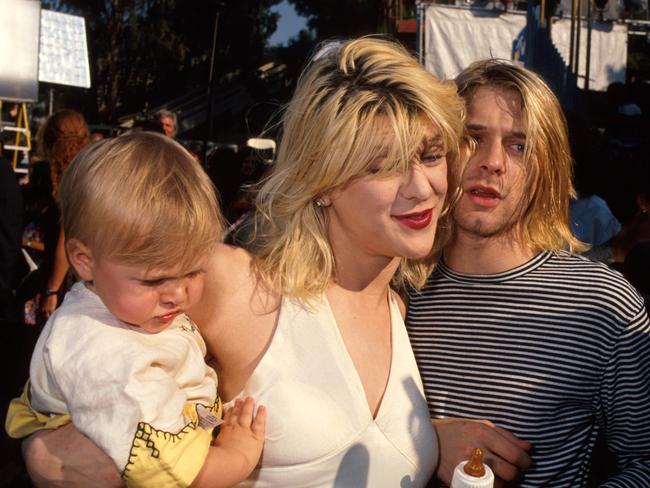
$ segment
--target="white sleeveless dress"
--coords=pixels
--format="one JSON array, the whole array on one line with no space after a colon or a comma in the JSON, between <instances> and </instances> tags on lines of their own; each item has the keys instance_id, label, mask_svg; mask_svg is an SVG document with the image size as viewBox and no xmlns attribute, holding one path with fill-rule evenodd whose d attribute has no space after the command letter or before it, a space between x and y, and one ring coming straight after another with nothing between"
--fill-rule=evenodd
<instances>
[{"instance_id":1,"label":"white sleeveless dress","mask_svg":"<svg viewBox=\"0 0 650 488\"><path fill-rule=\"evenodd\" d=\"M403 321L394 297L390 298L392 346L392 362L386 390L376 417L372 417L360 379L344 343L327 299L324 295L321 301L310 303L311 311L294 300L283 299L277 327L269 347L240 396L252 396L258 404L266 405L268 410L265 446L260 464L248 480L238 486L265 487L310 487L399 488L424 486L435 471L438 456L437 439L431 424L420 378Z\"/></svg>"}]
</instances>

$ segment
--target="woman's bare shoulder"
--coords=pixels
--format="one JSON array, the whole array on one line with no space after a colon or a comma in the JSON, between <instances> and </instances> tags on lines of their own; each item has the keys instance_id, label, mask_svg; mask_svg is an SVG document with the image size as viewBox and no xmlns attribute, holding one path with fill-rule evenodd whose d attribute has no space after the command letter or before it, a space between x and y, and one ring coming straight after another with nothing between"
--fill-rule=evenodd
<instances>
[{"instance_id":1,"label":"woman's bare shoulder","mask_svg":"<svg viewBox=\"0 0 650 488\"><path fill-rule=\"evenodd\" d=\"M219 243L205 265L205 271L203 292L200 301L188 311L193 320L197 323L204 334L218 326L219 322L228 318L229 302L237 301L239 295L243 294L251 287L246 285L250 275L251 257L245 250Z\"/></svg>"},{"instance_id":2,"label":"woman's bare shoulder","mask_svg":"<svg viewBox=\"0 0 650 488\"><path fill-rule=\"evenodd\" d=\"M253 266L253 257L246 250L223 244L219 244L207 264L202 297L199 303L190 311L190 315L203 331L218 332L224 323L230 328L244 321L256 320L258 316L272 313L279 304L279 297L263 285Z\"/></svg>"},{"instance_id":3,"label":"woman's bare shoulder","mask_svg":"<svg viewBox=\"0 0 650 488\"><path fill-rule=\"evenodd\" d=\"M223 243L219 243L215 247L208 261L206 278L210 278L219 281L226 275L233 272L243 275L248 275L252 258L249 252L244 249Z\"/></svg>"}]
</instances>

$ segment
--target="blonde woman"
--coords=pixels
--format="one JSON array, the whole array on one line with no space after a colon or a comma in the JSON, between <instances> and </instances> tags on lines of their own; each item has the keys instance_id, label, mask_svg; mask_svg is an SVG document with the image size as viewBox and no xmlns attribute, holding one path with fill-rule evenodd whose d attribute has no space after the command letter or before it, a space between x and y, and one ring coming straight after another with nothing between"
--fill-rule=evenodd
<instances>
[{"instance_id":1,"label":"blonde woman","mask_svg":"<svg viewBox=\"0 0 650 488\"><path fill-rule=\"evenodd\" d=\"M203 300L189 313L200 326L219 377L220 396L227 401L250 395L268 408L267 433L262 461L244 486L369 486L373 487L424 486L435 470L439 450L403 321L404 305L393 289L406 284L422 286L449 231L443 222L458 172L458 139L462 128L461 105L453 85L439 82L398 45L380 39L364 38L329 46L311 61L283 118L283 135L274 171L262 187L257 200L254 250L250 252L221 245L207 268ZM40 437L27 448L32 474L54 480L61 471L79 469L93 481L106 465L91 457L91 468L78 465L89 462L79 434L67 431ZM60 462L43 450L63 451L50 437L56 435L61 443L77 447Z\"/></svg>"}]
</instances>

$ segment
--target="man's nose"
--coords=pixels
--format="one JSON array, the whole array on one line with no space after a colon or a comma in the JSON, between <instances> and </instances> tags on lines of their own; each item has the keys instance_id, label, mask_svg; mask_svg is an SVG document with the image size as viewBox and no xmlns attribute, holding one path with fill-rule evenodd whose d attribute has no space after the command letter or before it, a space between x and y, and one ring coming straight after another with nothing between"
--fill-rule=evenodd
<instances>
[{"instance_id":1,"label":"man's nose","mask_svg":"<svg viewBox=\"0 0 650 488\"><path fill-rule=\"evenodd\" d=\"M482 168L490 172L498 174L502 174L505 169L505 152L500 140L496 140L490 141L481 148L479 150L480 163Z\"/></svg>"}]
</instances>

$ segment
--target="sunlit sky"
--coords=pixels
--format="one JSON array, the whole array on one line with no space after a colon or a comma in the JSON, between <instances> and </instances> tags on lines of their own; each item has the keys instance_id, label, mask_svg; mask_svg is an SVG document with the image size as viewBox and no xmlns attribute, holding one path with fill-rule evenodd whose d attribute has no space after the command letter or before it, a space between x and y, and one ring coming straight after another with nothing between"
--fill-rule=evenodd
<instances>
[{"instance_id":1,"label":"sunlit sky","mask_svg":"<svg viewBox=\"0 0 650 488\"><path fill-rule=\"evenodd\" d=\"M272 9L280 14L280 17L278 21L278 27L275 33L269 38L269 46L275 46L281 44L285 44L289 39L297 35L300 30L306 27L306 20L304 17L298 16L293 7L287 0L284 1Z\"/></svg>"}]
</instances>

